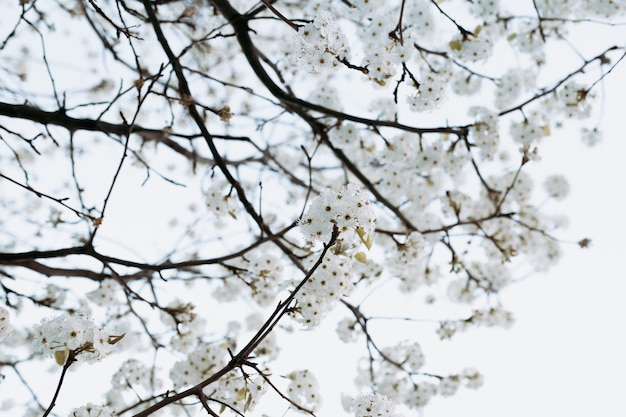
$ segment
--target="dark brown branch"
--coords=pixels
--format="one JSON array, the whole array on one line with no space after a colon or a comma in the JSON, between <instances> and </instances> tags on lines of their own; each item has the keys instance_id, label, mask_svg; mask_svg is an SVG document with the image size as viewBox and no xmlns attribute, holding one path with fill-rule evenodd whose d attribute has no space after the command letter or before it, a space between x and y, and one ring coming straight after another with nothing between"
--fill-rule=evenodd
<instances>
[{"instance_id":1,"label":"dark brown branch","mask_svg":"<svg viewBox=\"0 0 626 417\"><path fill-rule=\"evenodd\" d=\"M9 264L12 266L18 266L26 268L48 277L54 276L73 277L83 277L88 278L94 281L101 281L107 278L112 278L110 274L101 273L85 269L80 269L60 268L48 266L34 260L25 260L21 261L16 261Z\"/></svg>"},{"instance_id":2,"label":"dark brown branch","mask_svg":"<svg viewBox=\"0 0 626 417\"><path fill-rule=\"evenodd\" d=\"M172 403L193 395L198 396L202 395L202 390L207 386L217 381L223 376L234 369L238 368L245 364L248 358L273 329L279 321L287 312L289 307L296 296L317 269L322 263L327 252L335 243L338 236L338 230L335 228L329 241L324 246L316 263L308 271L305 276L284 301L280 302L274 311L257 332L243 348L221 369L203 381L188 389L163 399L144 410L134 415L134 417L146 417Z\"/></svg>"},{"instance_id":3,"label":"dark brown branch","mask_svg":"<svg viewBox=\"0 0 626 417\"><path fill-rule=\"evenodd\" d=\"M286 110L300 114L305 110L318 112L337 119L350 121L368 126L393 127L404 131L416 133L447 133L461 136L464 132L465 127L445 127L421 128L407 125L393 121L371 119L345 113L306 101L296 97L284 91L276 84L265 70L259 58L259 54L250 37L248 23L248 17L239 13L227 0L210 0L229 22L235 31L240 46L248 62L258 78L269 91L273 95L282 102Z\"/></svg>"},{"instance_id":4,"label":"dark brown branch","mask_svg":"<svg viewBox=\"0 0 626 417\"><path fill-rule=\"evenodd\" d=\"M97 120L81 118L75 118L67 115L65 111L61 110L50 112L28 105L13 104L0 102L0 116L29 120L46 125L54 125L64 127L71 131L76 131L81 130L101 132L118 136L126 136L130 131L130 126L123 124L116 124ZM163 131L158 129L149 129L136 125L132 129L136 134L146 133L150 135L164 135Z\"/></svg>"},{"instance_id":5,"label":"dark brown branch","mask_svg":"<svg viewBox=\"0 0 626 417\"><path fill-rule=\"evenodd\" d=\"M593 62L598 61L604 63L608 60L606 56L609 52L624 49L623 47L613 46L606 49L606 50L592 58L584 61L582 65L578 68L562 78L552 86L541 89L540 92L516 106L502 111L498 113L498 116L502 116L521 109L540 98L552 93L559 87L576 75L584 72L587 67ZM620 62L624 56L623 54L618 62Z\"/></svg>"},{"instance_id":6,"label":"dark brown branch","mask_svg":"<svg viewBox=\"0 0 626 417\"><path fill-rule=\"evenodd\" d=\"M168 261L157 264L142 263L104 255L96 251L94 247L90 245L80 246L47 251L34 251L11 253L0 253L0 264L22 266L29 260L40 259L62 258L72 255L85 255L90 256L102 262L136 268L149 271L159 271L190 268L196 266L216 264L220 264L229 260L241 257L251 250L266 242L276 239L295 227L295 222L271 236L257 239L251 244L240 250L221 257L175 262Z\"/></svg>"},{"instance_id":7,"label":"dark brown branch","mask_svg":"<svg viewBox=\"0 0 626 417\"><path fill-rule=\"evenodd\" d=\"M301 26L294 23L288 19L281 13L267 0L261 0L261 2L281 20L288 25L297 32Z\"/></svg>"},{"instance_id":8,"label":"dark brown branch","mask_svg":"<svg viewBox=\"0 0 626 417\"><path fill-rule=\"evenodd\" d=\"M76 209L70 206L64 202L67 198L56 198L35 189L28 185L23 184L15 180L0 173L0 177L34 194L39 198L45 198L55 202L70 210L71 211L81 218L89 218L94 224L100 220L98 218L82 211Z\"/></svg>"},{"instance_id":9,"label":"dark brown branch","mask_svg":"<svg viewBox=\"0 0 626 417\"><path fill-rule=\"evenodd\" d=\"M174 151L189 159L204 163L213 164L213 160L196 154L171 138L173 136L189 139L197 137L199 135L184 135L168 134L162 129L147 128L135 123L132 127L124 123L119 124L107 122L98 119L76 118L67 115L66 111L46 111L33 106L0 102L0 116L32 121L44 125L53 125L63 127L71 132L84 131L100 132L115 136L124 137L131 133L138 135L144 140L160 142ZM216 138L233 139L240 139L227 136L216 136Z\"/></svg>"},{"instance_id":10,"label":"dark brown branch","mask_svg":"<svg viewBox=\"0 0 626 417\"><path fill-rule=\"evenodd\" d=\"M178 58L173 52L163 32L159 21L155 13L149 0L143 0L144 7L160 44L168 58L178 81L181 99L186 105L189 114L201 133L206 143L209 148L217 166L224 176L234 189L245 210L260 229L262 233L271 237L275 237L274 233L257 212L247 197L244 189L239 181L234 178L214 142L214 138L206 126L203 117L199 112L190 89L181 64ZM270 240L292 261L292 263L302 271L306 270L300 261L290 249L278 238Z\"/></svg>"},{"instance_id":11,"label":"dark brown branch","mask_svg":"<svg viewBox=\"0 0 626 417\"><path fill-rule=\"evenodd\" d=\"M96 11L98 15L99 15L115 28L118 38L121 32L126 38L136 37L134 38L141 39L131 32L128 27L122 26L117 24L110 18L104 12L97 4L94 0L88 0L89 2Z\"/></svg>"},{"instance_id":12,"label":"dark brown branch","mask_svg":"<svg viewBox=\"0 0 626 417\"><path fill-rule=\"evenodd\" d=\"M45 412L42 417L46 417L49 415L56 404L56 401L60 392L66 373L69 368L74 361L74 354L70 351L69 357L68 357L66 362L63 366L61 374L54 394L50 404L48 408Z\"/></svg>"}]
</instances>

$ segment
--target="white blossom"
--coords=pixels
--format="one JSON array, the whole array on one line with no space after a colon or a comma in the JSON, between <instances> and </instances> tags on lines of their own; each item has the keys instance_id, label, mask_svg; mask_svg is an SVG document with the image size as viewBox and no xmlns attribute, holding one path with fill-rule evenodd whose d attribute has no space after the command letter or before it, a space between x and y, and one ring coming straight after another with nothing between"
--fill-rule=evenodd
<instances>
[{"instance_id":1,"label":"white blossom","mask_svg":"<svg viewBox=\"0 0 626 417\"><path fill-rule=\"evenodd\" d=\"M346 38L341 31L332 14L326 11L320 11L312 23L306 25L298 30L297 42L298 44L296 55L297 62L303 65L306 70L313 72L317 72L325 68L333 67L339 65L337 59L348 58L349 52L349 47Z\"/></svg>"},{"instance_id":2,"label":"white blossom","mask_svg":"<svg viewBox=\"0 0 626 417\"><path fill-rule=\"evenodd\" d=\"M590 146L594 146L599 143L602 139L602 134L597 128L591 129L584 127L581 131L581 138L584 145Z\"/></svg>"},{"instance_id":3,"label":"white blossom","mask_svg":"<svg viewBox=\"0 0 626 417\"><path fill-rule=\"evenodd\" d=\"M113 389L124 389L128 387L133 387L135 390L139 387L149 390L153 385L160 386L160 381L154 379L154 376L151 371L147 366L136 359L128 359L121 364L118 370L113 375L111 380Z\"/></svg>"},{"instance_id":4,"label":"white blossom","mask_svg":"<svg viewBox=\"0 0 626 417\"><path fill-rule=\"evenodd\" d=\"M467 388L476 389L482 386L484 382L484 378L483 375L473 368L465 368L462 372L462 374L465 379Z\"/></svg>"},{"instance_id":5,"label":"white blossom","mask_svg":"<svg viewBox=\"0 0 626 417\"><path fill-rule=\"evenodd\" d=\"M9 310L4 307L5 306L0 305L0 342L5 338L11 333L12 329L9 318Z\"/></svg>"},{"instance_id":6,"label":"white blossom","mask_svg":"<svg viewBox=\"0 0 626 417\"><path fill-rule=\"evenodd\" d=\"M176 362L170 370L169 376L173 383L175 390L192 385L211 375L224 366L228 360L227 352L224 347L214 344L208 344L204 343L199 345L188 355L186 359Z\"/></svg>"},{"instance_id":7,"label":"white blossom","mask_svg":"<svg viewBox=\"0 0 626 417\"><path fill-rule=\"evenodd\" d=\"M119 283L115 280L110 278L102 281L97 289L88 293L87 292L87 297L92 301L98 305L103 306L111 306L115 304L118 300L118 296L121 292L121 287Z\"/></svg>"},{"instance_id":8,"label":"white blossom","mask_svg":"<svg viewBox=\"0 0 626 417\"><path fill-rule=\"evenodd\" d=\"M419 82L419 86L416 93L407 99L411 110L418 112L433 110L439 108L444 100L448 81L448 75L444 73L437 73L431 72L424 76Z\"/></svg>"},{"instance_id":9,"label":"white blossom","mask_svg":"<svg viewBox=\"0 0 626 417\"><path fill-rule=\"evenodd\" d=\"M120 340L123 335L112 335L96 325L92 319L84 315L75 315L63 314L51 319L43 319L40 324L36 324L33 329L35 347L37 351L50 353L59 365L64 365L71 354L79 361L92 361L99 360L112 351L113 344Z\"/></svg>"},{"instance_id":10,"label":"white blossom","mask_svg":"<svg viewBox=\"0 0 626 417\"><path fill-rule=\"evenodd\" d=\"M366 241L371 240L375 225L375 216L368 197L361 188L353 184L349 184L337 191L332 189L326 189L312 201L310 207L299 222L300 229L307 238L316 241L327 242L332 234L335 227L340 233L341 239L347 242L356 244L361 240ZM358 233L362 230L362 235Z\"/></svg>"},{"instance_id":11,"label":"white blossom","mask_svg":"<svg viewBox=\"0 0 626 417\"><path fill-rule=\"evenodd\" d=\"M445 397L455 395L460 387L461 381L458 375L451 375L442 378L439 383L438 392L441 395Z\"/></svg>"},{"instance_id":12,"label":"white blossom","mask_svg":"<svg viewBox=\"0 0 626 417\"><path fill-rule=\"evenodd\" d=\"M403 415L395 413L396 404L391 398L375 393L366 393L358 396L353 400L351 408L355 417L400 417Z\"/></svg>"},{"instance_id":13,"label":"white blossom","mask_svg":"<svg viewBox=\"0 0 626 417\"><path fill-rule=\"evenodd\" d=\"M207 209L217 217L229 216L235 218L240 208L237 202L236 195L233 195L234 191L223 182L217 181L208 188L205 193L206 197L205 201Z\"/></svg>"},{"instance_id":14,"label":"white blossom","mask_svg":"<svg viewBox=\"0 0 626 417\"><path fill-rule=\"evenodd\" d=\"M89 403L85 405L78 408L73 409L68 415L68 417L114 417L117 415L114 410L109 407L105 405L100 405Z\"/></svg>"},{"instance_id":15,"label":"white blossom","mask_svg":"<svg viewBox=\"0 0 626 417\"><path fill-rule=\"evenodd\" d=\"M66 299L66 293L64 289L57 285L53 284L47 284L46 287L46 292L41 298L42 302L51 307L59 308L65 303Z\"/></svg>"},{"instance_id":16,"label":"white blossom","mask_svg":"<svg viewBox=\"0 0 626 417\"><path fill-rule=\"evenodd\" d=\"M318 268L301 289L296 298L298 302L297 308L290 314L307 328L312 329L318 326L325 315L335 304L340 298L350 293L354 286L350 274L353 261L351 257L333 254L332 252L328 252Z\"/></svg>"},{"instance_id":17,"label":"white blossom","mask_svg":"<svg viewBox=\"0 0 626 417\"><path fill-rule=\"evenodd\" d=\"M286 391L288 397L302 407L311 411L317 411L321 405L322 399L320 393L318 379L308 370L296 370L287 375L287 377L290 381Z\"/></svg>"},{"instance_id":18,"label":"white blossom","mask_svg":"<svg viewBox=\"0 0 626 417\"><path fill-rule=\"evenodd\" d=\"M357 330L358 324L352 319L348 318L344 318L338 322L336 330L339 339L345 343L354 342L357 338L359 334Z\"/></svg>"},{"instance_id":19,"label":"white blossom","mask_svg":"<svg viewBox=\"0 0 626 417\"><path fill-rule=\"evenodd\" d=\"M471 62L476 62L485 60L491 56L493 48L493 44L488 34L483 33L483 27L477 27L473 34L460 34L456 36L449 42L448 46L451 54L462 61Z\"/></svg>"},{"instance_id":20,"label":"white blossom","mask_svg":"<svg viewBox=\"0 0 626 417\"><path fill-rule=\"evenodd\" d=\"M211 393L211 398L218 401L222 404L227 405L241 414L252 411L259 401L267 391L268 387L267 381L262 376L256 376L252 378L244 377L239 373L235 371L231 371L219 380L221 382L215 391Z\"/></svg>"},{"instance_id":21,"label":"white blossom","mask_svg":"<svg viewBox=\"0 0 626 417\"><path fill-rule=\"evenodd\" d=\"M544 180L544 188L548 195L556 200L563 200L568 196L570 189L569 183L564 176L559 174L555 174L548 177Z\"/></svg>"}]
</instances>

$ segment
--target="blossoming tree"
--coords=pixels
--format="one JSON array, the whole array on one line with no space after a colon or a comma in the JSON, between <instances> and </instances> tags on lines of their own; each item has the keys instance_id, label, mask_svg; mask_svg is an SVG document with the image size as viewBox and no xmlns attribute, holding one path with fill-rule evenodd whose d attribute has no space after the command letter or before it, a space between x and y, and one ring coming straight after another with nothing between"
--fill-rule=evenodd
<instances>
[{"instance_id":1,"label":"blossoming tree","mask_svg":"<svg viewBox=\"0 0 626 417\"><path fill-rule=\"evenodd\" d=\"M423 409L434 396L452 396L460 389L481 387L483 376L470 366L450 375L428 366L428 353L419 342L430 335L445 340L476 326L511 326L513 319L498 295L518 279L554 266L560 255L559 229L566 223L557 206L569 191L567 180L558 174L538 180L527 169L540 162L542 142L572 126L589 146L598 142L603 81L626 55L619 33L625 0L375 0L109 0L1 0L0 51L0 408L11 415L134 416L312 414L320 413L323 387L331 383L315 376L321 346L350 344L351 361L324 360L338 374L353 374L354 386L338 386L331 395L342 396L345 411L358 417L400 415ZM318 345L295 346L289 341L303 332L319 332ZM284 360L292 353L298 355L297 367ZM588 238L573 243L586 247Z\"/></svg>"}]
</instances>

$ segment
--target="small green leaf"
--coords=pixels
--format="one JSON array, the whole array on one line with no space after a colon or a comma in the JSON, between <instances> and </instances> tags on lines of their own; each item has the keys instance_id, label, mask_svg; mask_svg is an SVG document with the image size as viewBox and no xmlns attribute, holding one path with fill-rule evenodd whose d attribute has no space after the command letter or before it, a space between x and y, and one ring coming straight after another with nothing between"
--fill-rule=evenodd
<instances>
[{"instance_id":1,"label":"small green leaf","mask_svg":"<svg viewBox=\"0 0 626 417\"><path fill-rule=\"evenodd\" d=\"M357 253L354 256L357 260L358 261L362 263L366 263L367 261L367 255L363 252L362 251Z\"/></svg>"},{"instance_id":2,"label":"small green leaf","mask_svg":"<svg viewBox=\"0 0 626 417\"><path fill-rule=\"evenodd\" d=\"M237 400L235 401L240 401L244 399L245 398L248 391L247 387L245 387L238 391L238 392L235 399Z\"/></svg>"},{"instance_id":3,"label":"small green leaf","mask_svg":"<svg viewBox=\"0 0 626 417\"><path fill-rule=\"evenodd\" d=\"M450 41L449 44L450 49L456 51L460 51L462 48L462 42L458 40L452 40L454 41Z\"/></svg>"},{"instance_id":4,"label":"small green leaf","mask_svg":"<svg viewBox=\"0 0 626 417\"><path fill-rule=\"evenodd\" d=\"M70 353L69 349L66 346L66 348L62 350L58 350L54 351L54 356L55 360L58 365L63 366L65 365Z\"/></svg>"},{"instance_id":5,"label":"small green leaf","mask_svg":"<svg viewBox=\"0 0 626 417\"><path fill-rule=\"evenodd\" d=\"M244 412L248 411L252 403L253 397L251 394L247 396L248 397L244 406Z\"/></svg>"},{"instance_id":6,"label":"small green leaf","mask_svg":"<svg viewBox=\"0 0 626 417\"><path fill-rule=\"evenodd\" d=\"M356 231L362 243L366 246L368 250L371 249L372 245L372 239L371 235L370 235L366 237L366 233L364 229L361 227L357 227Z\"/></svg>"},{"instance_id":7,"label":"small green leaf","mask_svg":"<svg viewBox=\"0 0 626 417\"><path fill-rule=\"evenodd\" d=\"M116 344L117 343L124 338L125 334L124 332L123 334L116 336L109 336L108 343L112 345Z\"/></svg>"}]
</instances>

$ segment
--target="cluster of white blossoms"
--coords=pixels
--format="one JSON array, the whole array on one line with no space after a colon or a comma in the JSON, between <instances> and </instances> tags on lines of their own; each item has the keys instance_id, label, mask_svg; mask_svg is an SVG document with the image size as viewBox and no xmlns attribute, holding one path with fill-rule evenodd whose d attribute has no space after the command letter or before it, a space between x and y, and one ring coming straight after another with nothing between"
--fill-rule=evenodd
<instances>
[{"instance_id":1,"label":"cluster of white blossoms","mask_svg":"<svg viewBox=\"0 0 626 417\"><path fill-rule=\"evenodd\" d=\"M591 128L583 127L581 130L581 141L586 145L591 147L597 145L602 139L602 133L596 128Z\"/></svg>"},{"instance_id":2,"label":"cluster of white blossoms","mask_svg":"<svg viewBox=\"0 0 626 417\"><path fill-rule=\"evenodd\" d=\"M383 348L382 352L386 358L393 363L385 364L397 370L399 365L406 371L412 373L418 372L425 362L424 354L419 343L415 342L404 341L394 346Z\"/></svg>"},{"instance_id":3,"label":"cluster of white blossoms","mask_svg":"<svg viewBox=\"0 0 626 417\"><path fill-rule=\"evenodd\" d=\"M399 280L399 289L404 293L412 292L424 285L429 285L434 284L439 276L439 272L437 267L433 265L428 265L429 253L430 249L423 235L418 232L411 232L403 243L397 245L397 250L393 252L389 251L385 260L388 267L388 272Z\"/></svg>"},{"instance_id":4,"label":"cluster of white blossoms","mask_svg":"<svg viewBox=\"0 0 626 417\"><path fill-rule=\"evenodd\" d=\"M45 290L45 294L40 297L40 302L50 307L56 308L60 308L65 303L66 299L66 294L65 290L57 285L53 284L47 284Z\"/></svg>"},{"instance_id":5,"label":"cluster of white blossoms","mask_svg":"<svg viewBox=\"0 0 626 417\"><path fill-rule=\"evenodd\" d=\"M471 389L476 389L482 387L484 380L483 375L473 368L464 368L460 374L449 375L441 378L439 382L438 390L438 394L445 397L455 395L465 381L465 387Z\"/></svg>"},{"instance_id":6,"label":"cluster of white blossoms","mask_svg":"<svg viewBox=\"0 0 626 417\"><path fill-rule=\"evenodd\" d=\"M351 150L359 148L360 142L359 132L357 126L352 123L344 123L332 129L329 133L329 138L334 146L341 149L346 150Z\"/></svg>"},{"instance_id":7,"label":"cluster of white blossoms","mask_svg":"<svg viewBox=\"0 0 626 417\"><path fill-rule=\"evenodd\" d=\"M563 175L559 174L555 174L550 176L545 179L543 185L545 190L550 197L558 201L565 199L568 195L570 190L569 182Z\"/></svg>"},{"instance_id":8,"label":"cluster of white blossoms","mask_svg":"<svg viewBox=\"0 0 626 417\"><path fill-rule=\"evenodd\" d=\"M511 327L516 322L512 313L504 309L501 305L497 306L482 310L474 310L471 316L467 318L458 320L447 320L440 322L440 325L436 332L440 339L450 339L459 332L463 332L478 327L499 327L507 329Z\"/></svg>"},{"instance_id":9,"label":"cluster of white blossoms","mask_svg":"<svg viewBox=\"0 0 626 417\"><path fill-rule=\"evenodd\" d=\"M399 205L410 200L411 212L416 213L422 212L436 196L440 189L442 176L441 169L447 156L439 143L426 144L414 136L402 134L389 139L385 148L379 155L376 177L380 179L381 190L390 201Z\"/></svg>"},{"instance_id":10,"label":"cluster of white blossoms","mask_svg":"<svg viewBox=\"0 0 626 417\"><path fill-rule=\"evenodd\" d=\"M459 60L466 62L476 62L485 60L491 56L493 48L492 38L486 29L479 26L475 29L473 34L457 34L449 43L449 48L452 55Z\"/></svg>"},{"instance_id":11,"label":"cluster of white blossoms","mask_svg":"<svg viewBox=\"0 0 626 417\"><path fill-rule=\"evenodd\" d=\"M11 333L12 329L10 324L9 315L9 311L5 307L0 305L0 342L5 338Z\"/></svg>"},{"instance_id":12,"label":"cluster of white blossoms","mask_svg":"<svg viewBox=\"0 0 626 417\"><path fill-rule=\"evenodd\" d=\"M315 197L311 203L309 208L299 222L300 230L308 240L315 241L328 242L335 228L340 232L339 238L347 245L355 245L361 242L371 247L372 237L375 227L375 215L368 196L358 185L348 184L339 190L327 189L321 192L319 196Z\"/></svg>"},{"instance_id":13,"label":"cluster of white blossoms","mask_svg":"<svg viewBox=\"0 0 626 417\"><path fill-rule=\"evenodd\" d=\"M476 16L487 19L494 19L497 15L500 10L500 0L474 0L472 4L471 10Z\"/></svg>"},{"instance_id":14,"label":"cluster of white blossoms","mask_svg":"<svg viewBox=\"0 0 626 417\"><path fill-rule=\"evenodd\" d=\"M549 128L548 124L541 120L534 118L528 118L518 122L512 122L510 126L510 134L513 139L523 145L523 149L527 149L538 142L549 134Z\"/></svg>"},{"instance_id":15,"label":"cluster of white blossoms","mask_svg":"<svg viewBox=\"0 0 626 417\"><path fill-rule=\"evenodd\" d=\"M441 197L440 201L441 205L441 210L444 217L464 220L469 218L478 211L477 204L468 194L458 190L451 190L446 193L445 197Z\"/></svg>"},{"instance_id":16,"label":"cluster of white blossoms","mask_svg":"<svg viewBox=\"0 0 626 417\"><path fill-rule=\"evenodd\" d=\"M297 307L289 313L295 320L301 323L308 329L312 329L318 326L325 315L336 303L341 297L348 295L352 290L354 285L351 279L351 269L353 261L352 257L334 254L331 250L326 254L322 262L314 273L300 290L296 297L297 301Z\"/></svg>"},{"instance_id":17,"label":"cluster of white blossoms","mask_svg":"<svg viewBox=\"0 0 626 417\"><path fill-rule=\"evenodd\" d=\"M175 390L192 385L199 382L208 377L224 366L228 361L227 349L220 345L201 343L193 351L188 354L186 359L176 362L170 370L169 375Z\"/></svg>"},{"instance_id":18,"label":"cluster of white blossoms","mask_svg":"<svg viewBox=\"0 0 626 417\"><path fill-rule=\"evenodd\" d=\"M465 74L460 72L456 72L452 77L450 81L450 86L453 92L458 95L463 96L470 96L477 93L480 89L482 85L482 78L473 74Z\"/></svg>"},{"instance_id":19,"label":"cluster of white blossoms","mask_svg":"<svg viewBox=\"0 0 626 417\"><path fill-rule=\"evenodd\" d=\"M420 345L406 343L402 343L397 346L385 349L381 352L386 359L375 362L375 366L371 367L370 359L362 361L364 366L359 368L359 373L356 383L364 388L374 384L377 390L376 394L363 394L350 401L348 396L343 397L344 409L347 405L357 416L394 416L395 403L401 403L412 409L420 409L427 405L436 394L445 397L455 394L461 386L471 389L476 389L482 386L484 378L475 368L466 368L456 374L445 376L437 376L426 373L422 374L418 370L423 366ZM411 356L415 352L419 360L411 362Z\"/></svg>"},{"instance_id":20,"label":"cluster of white blossoms","mask_svg":"<svg viewBox=\"0 0 626 417\"><path fill-rule=\"evenodd\" d=\"M240 207L237 199L232 197L231 194L232 190L225 182L217 181L208 188L205 193L205 199L206 207L217 217L223 217L228 215L235 218Z\"/></svg>"},{"instance_id":21,"label":"cluster of white blossoms","mask_svg":"<svg viewBox=\"0 0 626 417\"><path fill-rule=\"evenodd\" d=\"M190 325L196 318L195 307L194 303L186 302L178 298L177 298L168 303L160 312L160 317L162 322L171 327Z\"/></svg>"},{"instance_id":22,"label":"cluster of white blossoms","mask_svg":"<svg viewBox=\"0 0 626 417\"><path fill-rule=\"evenodd\" d=\"M37 351L51 353L59 365L64 365L72 353L74 360L91 362L99 360L112 351L112 345L122 339L123 335L113 335L109 332L96 325L92 319L83 314L72 315L68 314L63 314L51 319L43 319L40 324L36 324L33 329L35 347Z\"/></svg>"},{"instance_id":23,"label":"cluster of white blossoms","mask_svg":"<svg viewBox=\"0 0 626 417\"><path fill-rule=\"evenodd\" d=\"M74 409L68 414L68 417L114 417L117 415L114 410L109 407L105 405L100 405L89 403L85 405Z\"/></svg>"},{"instance_id":24,"label":"cluster of white blossoms","mask_svg":"<svg viewBox=\"0 0 626 417\"><path fill-rule=\"evenodd\" d=\"M412 96L408 96L407 99L410 110L418 112L424 111L428 111L439 108L445 98L446 88L449 82L450 74L444 70L439 70L436 72L425 72L425 74L419 81L419 86L416 93Z\"/></svg>"},{"instance_id":25,"label":"cluster of white blossoms","mask_svg":"<svg viewBox=\"0 0 626 417\"><path fill-rule=\"evenodd\" d=\"M348 318L342 318L338 323L336 328L336 332L340 340L345 343L349 343L354 342L357 340L359 333L357 330L358 326L354 319Z\"/></svg>"},{"instance_id":26,"label":"cluster of white blossoms","mask_svg":"<svg viewBox=\"0 0 626 417\"><path fill-rule=\"evenodd\" d=\"M118 300L118 297L121 293L121 285L114 279L109 278L102 281L97 289L87 293L87 297L96 304L100 306L106 307L115 305Z\"/></svg>"},{"instance_id":27,"label":"cluster of white blossoms","mask_svg":"<svg viewBox=\"0 0 626 417\"><path fill-rule=\"evenodd\" d=\"M270 251L256 251L251 254L246 262L242 262L240 265L247 269L252 278L249 284L252 294L253 299L261 306L266 306L273 302L276 296L276 290L282 280L283 266L279 258Z\"/></svg>"},{"instance_id":28,"label":"cluster of white blossoms","mask_svg":"<svg viewBox=\"0 0 626 417\"><path fill-rule=\"evenodd\" d=\"M607 18L620 13L626 8L626 3L622 0L597 0L592 2L583 0L565 0L557 2L546 0L539 0L534 3L542 16L560 16L565 17L569 15L584 18L588 18L591 16L595 16Z\"/></svg>"},{"instance_id":29,"label":"cluster of white blossoms","mask_svg":"<svg viewBox=\"0 0 626 417\"><path fill-rule=\"evenodd\" d=\"M474 124L470 127L469 134L472 143L479 148L480 157L484 160L493 160L498 152L500 143L500 137L498 123L499 118L497 113L485 107L479 106L471 106L468 111L468 115L475 120Z\"/></svg>"},{"instance_id":30,"label":"cluster of white blossoms","mask_svg":"<svg viewBox=\"0 0 626 417\"><path fill-rule=\"evenodd\" d=\"M287 387L287 396L298 405L312 412L317 411L321 405L322 399L320 393L318 379L308 370L296 370L287 375L287 377L290 381Z\"/></svg>"},{"instance_id":31,"label":"cluster of white blossoms","mask_svg":"<svg viewBox=\"0 0 626 417\"><path fill-rule=\"evenodd\" d=\"M328 68L340 65L338 59L348 58L349 52L349 46L346 38L339 28L332 14L326 11L319 11L313 22L305 25L298 30L296 55L296 63L303 65L309 72L317 72L324 68Z\"/></svg>"},{"instance_id":32,"label":"cluster of white blossoms","mask_svg":"<svg viewBox=\"0 0 626 417\"><path fill-rule=\"evenodd\" d=\"M253 354L255 358L261 358L267 362L275 360L278 358L281 351L281 348L278 343L277 334L272 332L265 337L262 341L255 349ZM246 319L246 328L248 331L255 332L262 327L265 321L259 314L251 314Z\"/></svg>"},{"instance_id":33,"label":"cluster of white blossoms","mask_svg":"<svg viewBox=\"0 0 626 417\"><path fill-rule=\"evenodd\" d=\"M169 346L175 351L183 353L187 353L194 349L197 345L203 332L206 330L206 319L202 317L197 317L190 322L183 325L179 324L176 330L170 339Z\"/></svg>"},{"instance_id":34,"label":"cluster of white blossoms","mask_svg":"<svg viewBox=\"0 0 626 417\"><path fill-rule=\"evenodd\" d=\"M441 378L427 373L422 374L421 369L424 364L424 357L420 346L415 342L406 342L381 349L381 358L372 363L369 358L364 358L358 370L356 385L365 388L375 386L378 394L386 397L413 409L419 409L428 404L432 397L438 394L445 395L440 389ZM469 388L470 379L477 379L476 372L467 372L463 371L460 375L466 380ZM369 399L365 397L360 400L364 406L368 404ZM384 401L372 398L373 401L382 401L381 408ZM443 391L448 394L449 389Z\"/></svg>"},{"instance_id":35,"label":"cluster of white blossoms","mask_svg":"<svg viewBox=\"0 0 626 417\"><path fill-rule=\"evenodd\" d=\"M111 379L113 389L125 389L131 386L135 391L138 387L142 387L147 390L153 385L160 385L155 379L148 367L137 359L128 359L122 363L117 371L113 375Z\"/></svg>"},{"instance_id":36,"label":"cluster of white blossoms","mask_svg":"<svg viewBox=\"0 0 626 417\"><path fill-rule=\"evenodd\" d=\"M178 298L176 298L160 310L160 321L171 329L176 330L170 339L169 346L176 351L186 353L195 348L198 343L201 333L205 330L206 322L205 318L197 315L195 311L196 306L192 303L183 301Z\"/></svg>"},{"instance_id":37,"label":"cluster of white blossoms","mask_svg":"<svg viewBox=\"0 0 626 417\"><path fill-rule=\"evenodd\" d=\"M509 208L518 205L523 205L529 202L534 188L534 183L529 174L525 171L510 171L503 174L490 176L489 180L494 189L502 193L508 192L507 199L503 206Z\"/></svg>"},{"instance_id":38,"label":"cluster of white blossoms","mask_svg":"<svg viewBox=\"0 0 626 417\"><path fill-rule=\"evenodd\" d=\"M257 376L252 378L242 376L238 371L232 371L221 377L216 387L210 386L205 390L210 393L210 398L217 401L224 407L229 407L237 413L242 416L244 412L252 411L264 394L267 392L268 386L266 379L261 376Z\"/></svg>"},{"instance_id":39,"label":"cluster of white blossoms","mask_svg":"<svg viewBox=\"0 0 626 417\"><path fill-rule=\"evenodd\" d=\"M351 410L354 414L355 417L402 417L402 415L395 413L396 404L394 400L386 396L375 393L365 393L359 395L351 401Z\"/></svg>"},{"instance_id":40,"label":"cluster of white blossoms","mask_svg":"<svg viewBox=\"0 0 626 417\"><path fill-rule=\"evenodd\" d=\"M569 118L583 119L588 118L591 114L592 106L596 94L583 84L572 80L556 90L556 94L553 95L547 100L548 108L564 115Z\"/></svg>"},{"instance_id":41,"label":"cluster of white blossoms","mask_svg":"<svg viewBox=\"0 0 626 417\"><path fill-rule=\"evenodd\" d=\"M334 86L322 84L318 86L308 95L307 100L313 103L318 104L324 107L334 109L341 110L342 106L341 104L339 92ZM283 160L280 162L284 164ZM290 161L284 161L288 163Z\"/></svg>"},{"instance_id":42,"label":"cluster of white blossoms","mask_svg":"<svg viewBox=\"0 0 626 417\"><path fill-rule=\"evenodd\" d=\"M110 388L105 395L106 403L115 410L122 410L126 408L135 401L137 397L149 397L154 391L162 386L162 381L155 372L143 363L136 359L126 359L120 366L116 372L112 375ZM152 402L145 402L144 406L149 406Z\"/></svg>"},{"instance_id":43,"label":"cluster of white blossoms","mask_svg":"<svg viewBox=\"0 0 626 417\"><path fill-rule=\"evenodd\" d=\"M474 368L466 368L460 373L465 380L466 384L466 388L473 389L477 389L481 387L484 383L484 376L479 371Z\"/></svg>"},{"instance_id":44,"label":"cluster of white blossoms","mask_svg":"<svg viewBox=\"0 0 626 417\"><path fill-rule=\"evenodd\" d=\"M389 39L391 33L397 24L396 17L390 13L374 13L371 18L363 20L361 27L363 31L361 41L363 41L364 56L360 65L367 69L367 75L368 79L374 82L376 86L385 86L389 80L396 74L402 63L409 59L414 49L405 46L409 44L409 38L404 45L397 41L382 43L380 42L381 38L385 39ZM407 33L407 39L411 36Z\"/></svg>"},{"instance_id":45,"label":"cluster of white blossoms","mask_svg":"<svg viewBox=\"0 0 626 417\"><path fill-rule=\"evenodd\" d=\"M229 359L227 350L223 345L202 343L197 346L192 352L188 354L186 359L176 362L170 370L170 378L173 383L173 387L176 391L198 383L214 374L225 366ZM266 380L260 376L251 379L247 376L243 377L239 371L235 370L227 373L219 379L217 383L206 388L207 395L224 405L232 408L240 413L251 410L267 390L268 386Z\"/></svg>"},{"instance_id":46,"label":"cluster of white blossoms","mask_svg":"<svg viewBox=\"0 0 626 417\"><path fill-rule=\"evenodd\" d=\"M534 87L536 80L536 75L531 68L511 68L500 77L497 84L497 88L495 94L495 106L499 109L504 109L513 105L519 98L522 93Z\"/></svg>"}]
</instances>

